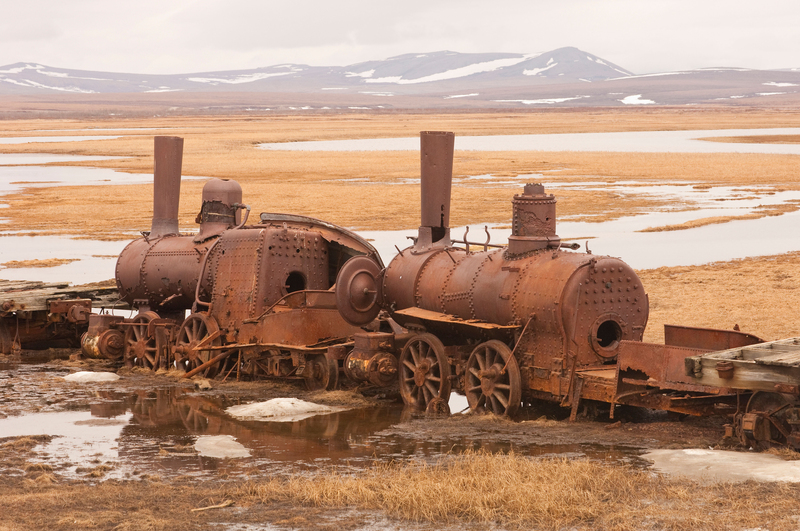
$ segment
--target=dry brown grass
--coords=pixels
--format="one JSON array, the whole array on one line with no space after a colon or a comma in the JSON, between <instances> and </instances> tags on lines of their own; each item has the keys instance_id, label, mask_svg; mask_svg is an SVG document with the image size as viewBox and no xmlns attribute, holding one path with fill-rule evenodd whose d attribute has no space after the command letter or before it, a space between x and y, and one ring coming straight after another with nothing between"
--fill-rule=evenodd
<instances>
[{"instance_id":1,"label":"dry brown grass","mask_svg":"<svg viewBox=\"0 0 800 531\"><path fill-rule=\"evenodd\" d=\"M751 136L742 136L714 137L702 138L701 140L730 143L752 143L761 144L765 143L774 144L795 144L800 143L800 135L753 135Z\"/></svg>"},{"instance_id":2,"label":"dry brown grass","mask_svg":"<svg viewBox=\"0 0 800 531\"><path fill-rule=\"evenodd\" d=\"M257 150L257 143L331 139L415 136L422 130L450 130L460 135L744 127L798 126L800 113L711 111L685 112L670 110L632 112L599 110L550 113L396 114L254 117L185 117L98 121L4 121L0 135L47 134L36 129L79 129L85 127L148 127L114 140L2 146L2 152L41 152L120 156L126 159L74 164L114 168L130 172L152 173L152 135L161 133L185 137L183 174L238 179L243 186L245 201L258 211L291 212L322 218L344 226L362 229L410 229L418 226L419 185L398 183L419 177L419 155L415 152L298 152ZM454 188L452 226L483 222L504 223L510 219L510 199L526 181L571 182L586 180L671 182L682 181L716 184L777 184L790 188L800 187L793 157L779 155L715 154L538 152L458 152L454 162L455 177L492 174L517 180L520 187L476 182ZM149 229L153 189L145 184L102 187L102 202L87 196L86 188L28 189L7 199L15 207L1 213L12 221L5 227L15 230L39 230L49 233L87 234L94 238L127 239L132 231ZM633 194L595 193L559 190L559 216L601 220L664 206L662 201ZM192 228L202 182L184 181L182 193L181 225ZM52 219L59 219L58 229L53 227Z\"/></svg>"},{"instance_id":3,"label":"dry brown grass","mask_svg":"<svg viewBox=\"0 0 800 531\"><path fill-rule=\"evenodd\" d=\"M800 205L790 202L785 204L773 205L759 208L748 214L733 216L717 216L698 219L689 221L679 224L645 228L636 232L658 232L683 230L700 227L708 225L726 223L731 221L744 220L752 220L770 216L777 216L800 209Z\"/></svg>"},{"instance_id":4,"label":"dry brown grass","mask_svg":"<svg viewBox=\"0 0 800 531\"><path fill-rule=\"evenodd\" d=\"M420 464L382 465L351 475L328 473L249 483L241 489L241 496L256 498L263 503L286 501L310 506L345 507L384 511L393 517L417 522L474 524L533 529L598 529L621 530L660 529L740 529L761 526L771 529L794 529L798 486L786 484L724 484L705 486L683 480L669 479L627 466L617 466L584 460L532 459L513 454L466 453L434 465Z\"/></svg>"},{"instance_id":5,"label":"dry brown grass","mask_svg":"<svg viewBox=\"0 0 800 531\"><path fill-rule=\"evenodd\" d=\"M753 258L688 267L665 267L638 272L650 300L650 316L644 339L650 342L663 342L663 324L679 324L703 327L730 329L737 323L742 331L749 332L768 340L800 336L800 323L796 318L800 311L800 251L782 255Z\"/></svg>"},{"instance_id":6,"label":"dry brown grass","mask_svg":"<svg viewBox=\"0 0 800 531\"><path fill-rule=\"evenodd\" d=\"M775 455L785 460L790 461L800 460L800 453L793 449L784 447L782 448L772 448L768 449L765 453Z\"/></svg>"}]
</instances>

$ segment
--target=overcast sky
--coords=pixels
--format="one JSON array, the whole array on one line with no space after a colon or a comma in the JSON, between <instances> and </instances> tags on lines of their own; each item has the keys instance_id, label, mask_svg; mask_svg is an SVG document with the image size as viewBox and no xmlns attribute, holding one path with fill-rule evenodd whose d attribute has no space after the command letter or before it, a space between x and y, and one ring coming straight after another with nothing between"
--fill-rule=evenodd
<instances>
[{"instance_id":1,"label":"overcast sky","mask_svg":"<svg viewBox=\"0 0 800 531\"><path fill-rule=\"evenodd\" d=\"M460 52L541 52L572 45L639 74L716 66L731 66L764 69L800 67L800 1L678 0L397 0L390 2L371 0L0 0L0 66L25 61L57 67L90 70L158 74L245 69L278 64L345 65L402 54L448 50Z\"/></svg>"}]
</instances>

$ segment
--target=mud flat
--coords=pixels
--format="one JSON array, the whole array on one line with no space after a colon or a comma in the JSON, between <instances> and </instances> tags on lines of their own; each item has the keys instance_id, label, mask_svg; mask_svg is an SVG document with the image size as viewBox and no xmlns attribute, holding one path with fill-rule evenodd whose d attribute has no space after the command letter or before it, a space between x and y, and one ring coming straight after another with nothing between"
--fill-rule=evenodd
<instances>
[{"instance_id":1,"label":"mud flat","mask_svg":"<svg viewBox=\"0 0 800 531\"><path fill-rule=\"evenodd\" d=\"M513 529L596 528L641 529L645 522L658 522L661 528L678 528L691 521L697 529L718 529L722 518L730 529L762 527L781 529L794 522L799 485L782 473L780 482L715 483L653 473L643 454L687 450L697 467L715 464L701 460L709 447L727 448L720 419L672 419L666 415L619 409L613 424L600 410L571 424L558 406L528 406L513 420L477 415L428 418L402 410L392 395L368 397L349 391L311 393L283 383L212 382L210 389L170 374L116 368L106 363L46 359L70 354L65 351L0 359L0 481L5 495L0 500L0 529L201 529L216 525L237 529L431 529ZM335 410L299 420L280 422L239 419L225 412L232 407L264 404L288 395ZM86 371L101 371L102 378L85 378ZM68 374L78 374L82 383L64 380ZM103 382L116 369L120 379Z\"/></svg>"}]
</instances>

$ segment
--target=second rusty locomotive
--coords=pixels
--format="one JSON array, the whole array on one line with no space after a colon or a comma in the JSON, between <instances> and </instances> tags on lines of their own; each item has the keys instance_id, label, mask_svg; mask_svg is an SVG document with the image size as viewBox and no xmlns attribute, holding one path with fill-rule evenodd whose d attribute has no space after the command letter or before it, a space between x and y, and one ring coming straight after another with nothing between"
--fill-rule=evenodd
<instances>
[{"instance_id":1,"label":"second rusty locomotive","mask_svg":"<svg viewBox=\"0 0 800 531\"><path fill-rule=\"evenodd\" d=\"M338 363L325 357L328 343L344 341L360 329L345 322L336 311L334 292L330 290L342 265L355 256L366 255L380 263L378 253L366 240L345 229L316 219L295 215L262 213L257 223L247 224L250 207L242 203L242 189L236 181L213 179L204 185L201 210L196 220L200 228L196 234L180 234L177 226L183 139L175 137L155 137L154 208L152 230L129 244L120 254L115 271L120 298L140 311L132 320L112 315L93 315L81 344L89 356L123 357L126 363L156 369L174 366L191 374L216 375L229 365L238 376L273 376L305 379L311 388L336 386Z\"/></svg>"},{"instance_id":2,"label":"second rusty locomotive","mask_svg":"<svg viewBox=\"0 0 800 531\"><path fill-rule=\"evenodd\" d=\"M560 399L571 392L577 371L601 370L613 367L622 340L641 341L648 316L648 299L637 274L620 259L570 251L578 246L563 244L555 231L555 198L537 184L529 184L513 199L512 232L507 246L473 251L474 243L450 237L449 218L454 140L453 133L423 132L421 136L422 223L413 245L403 250L383 269L367 257L357 257L343 267L337 281L337 299L341 313L351 324L366 325L383 309L387 317L413 333L410 337L392 332L363 332L356 335L348 364L381 362L387 367L393 364L385 360L392 350L399 353L398 365L400 391L406 403L419 408L440 407L453 388L466 394L471 409L513 415L523 396ZM400 336L404 344L394 345Z\"/></svg>"}]
</instances>

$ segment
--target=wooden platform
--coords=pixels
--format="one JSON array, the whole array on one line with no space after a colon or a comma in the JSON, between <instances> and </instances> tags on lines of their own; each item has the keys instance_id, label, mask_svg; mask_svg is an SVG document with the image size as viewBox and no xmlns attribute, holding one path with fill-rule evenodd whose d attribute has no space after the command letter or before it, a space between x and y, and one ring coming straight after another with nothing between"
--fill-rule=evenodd
<instances>
[{"instance_id":1,"label":"wooden platform","mask_svg":"<svg viewBox=\"0 0 800 531\"><path fill-rule=\"evenodd\" d=\"M704 384L717 385L734 389L772 391L777 391L794 386L800 389L800 338L790 338L708 353L687 359L687 373L693 373L695 378Z\"/></svg>"},{"instance_id":2,"label":"wooden platform","mask_svg":"<svg viewBox=\"0 0 800 531\"><path fill-rule=\"evenodd\" d=\"M46 283L38 281L18 281L0 280L0 313L9 313L19 311L45 311L49 309L48 301L56 299L90 299L94 308L104 307L109 308L127 309L129 305L119 300L119 294L114 280L82 285L71 285L67 282L59 283Z\"/></svg>"}]
</instances>

